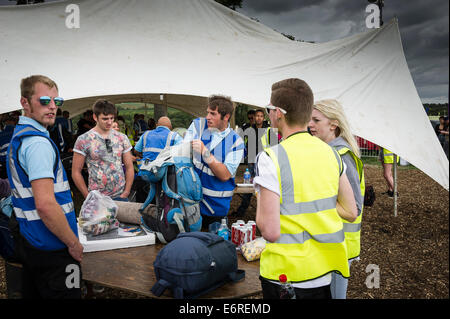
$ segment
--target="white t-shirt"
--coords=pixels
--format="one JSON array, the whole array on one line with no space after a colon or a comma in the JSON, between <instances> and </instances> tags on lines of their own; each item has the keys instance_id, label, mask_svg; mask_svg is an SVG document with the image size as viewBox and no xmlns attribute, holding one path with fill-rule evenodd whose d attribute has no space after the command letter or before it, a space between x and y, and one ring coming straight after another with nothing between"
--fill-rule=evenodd
<instances>
[{"instance_id":1,"label":"white t-shirt","mask_svg":"<svg viewBox=\"0 0 450 319\"><path fill-rule=\"evenodd\" d=\"M256 169L255 176L253 181L255 190L256 192L260 192L260 186L261 186L275 193L279 196L280 194L280 190L277 173L276 167L275 165L267 153L263 152L260 152L257 157L256 162ZM331 272L321 277L311 280L299 283L291 283L296 288L315 288L325 286L330 284L332 279ZM342 174L345 174L346 167L344 163L343 170ZM279 281L271 281L271 282L279 284Z\"/></svg>"}]
</instances>

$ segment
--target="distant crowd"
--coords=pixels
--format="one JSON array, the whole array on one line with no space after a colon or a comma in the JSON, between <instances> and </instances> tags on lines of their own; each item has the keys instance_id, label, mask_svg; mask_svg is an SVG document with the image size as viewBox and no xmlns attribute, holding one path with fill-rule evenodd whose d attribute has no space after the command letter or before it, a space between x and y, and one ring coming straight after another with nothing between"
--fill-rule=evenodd
<instances>
[{"instance_id":1,"label":"distant crowd","mask_svg":"<svg viewBox=\"0 0 450 319\"><path fill-rule=\"evenodd\" d=\"M443 148L447 156L448 159L449 157L449 117L440 116L439 121L439 123L435 125L434 129L439 141Z\"/></svg>"}]
</instances>

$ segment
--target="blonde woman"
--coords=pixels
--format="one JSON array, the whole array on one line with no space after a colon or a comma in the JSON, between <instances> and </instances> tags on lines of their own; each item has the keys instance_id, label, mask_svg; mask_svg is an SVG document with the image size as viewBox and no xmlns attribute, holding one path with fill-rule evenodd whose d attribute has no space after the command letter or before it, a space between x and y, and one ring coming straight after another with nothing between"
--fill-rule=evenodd
<instances>
[{"instance_id":1,"label":"blonde woman","mask_svg":"<svg viewBox=\"0 0 450 319\"><path fill-rule=\"evenodd\" d=\"M341 104L335 100L330 99L318 101L314 105L311 121L309 123L309 127L311 134L319 138L337 150L346 166L346 175L351 184L357 206L358 217L352 224L343 219L345 236L345 240L350 267L351 261L355 259L359 259L360 249L360 237L361 221L363 206L365 185L364 180L363 165L360 156L360 152L356 141L351 132ZM347 290L348 280L337 273L333 273L331 285L332 299L345 299Z\"/></svg>"}]
</instances>

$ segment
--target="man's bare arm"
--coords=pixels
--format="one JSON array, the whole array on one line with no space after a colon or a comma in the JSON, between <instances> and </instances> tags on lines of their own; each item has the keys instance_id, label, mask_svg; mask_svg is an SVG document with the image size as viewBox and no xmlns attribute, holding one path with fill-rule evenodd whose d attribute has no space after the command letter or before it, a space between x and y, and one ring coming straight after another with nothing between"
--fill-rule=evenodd
<instances>
[{"instance_id":1,"label":"man's bare arm","mask_svg":"<svg viewBox=\"0 0 450 319\"><path fill-rule=\"evenodd\" d=\"M256 223L262 235L267 241L271 242L275 242L279 238L280 234L280 199L279 195L261 186L260 187L260 191L257 197L257 204Z\"/></svg>"},{"instance_id":2,"label":"man's bare arm","mask_svg":"<svg viewBox=\"0 0 450 319\"><path fill-rule=\"evenodd\" d=\"M84 166L85 160L85 156L76 152L73 153L72 166L72 178L76 186L83 196L85 198L87 197L88 193L88 187L87 187L81 172Z\"/></svg>"},{"instance_id":3,"label":"man's bare arm","mask_svg":"<svg viewBox=\"0 0 450 319\"><path fill-rule=\"evenodd\" d=\"M82 258L83 247L80 243L78 238L70 227L60 205L57 202L54 193L54 186L53 179L49 178L45 178L31 181L32 190L37 212L39 215L42 221L49 230L69 248L69 252L73 258L80 262Z\"/></svg>"}]
</instances>

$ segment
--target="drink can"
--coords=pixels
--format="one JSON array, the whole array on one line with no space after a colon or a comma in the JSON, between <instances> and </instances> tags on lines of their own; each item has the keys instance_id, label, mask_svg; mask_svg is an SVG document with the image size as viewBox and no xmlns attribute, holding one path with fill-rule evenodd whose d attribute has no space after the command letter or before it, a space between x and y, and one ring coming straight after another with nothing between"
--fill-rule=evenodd
<instances>
[{"instance_id":1,"label":"drink can","mask_svg":"<svg viewBox=\"0 0 450 319\"><path fill-rule=\"evenodd\" d=\"M242 231L241 226L237 225L236 228L235 237L236 245L239 246L240 246L240 242L242 235Z\"/></svg>"},{"instance_id":2,"label":"drink can","mask_svg":"<svg viewBox=\"0 0 450 319\"><path fill-rule=\"evenodd\" d=\"M237 220L236 223L241 226L244 226L245 224L246 223L242 220Z\"/></svg>"},{"instance_id":3,"label":"drink can","mask_svg":"<svg viewBox=\"0 0 450 319\"><path fill-rule=\"evenodd\" d=\"M238 224L237 223L233 223L232 226L231 240L234 244L238 245L239 235L237 235L237 229ZM237 236L237 239L236 237Z\"/></svg>"},{"instance_id":4,"label":"drink can","mask_svg":"<svg viewBox=\"0 0 450 319\"><path fill-rule=\"evenodd\" d=\"M243 237L244 229L243 231L243 226L238 225L237 228L236 241L238 246L242 245L241 244L241 241Z\"/></svg>"},{"instance_id":5,"label":"drink can","mask_svg":"<svg viewBox=\"0 0 450 319\"><path fill-rule=\"evenodd\" d=\"M240 236L239 241L239 246L241 246L247 242L248 241L248 237L247 230L245 226L240 226L239 229Z\"/></svg>"},{"instance_id":6,"label":"drink can","mask_svg":"<svg viewBox=\"0 0 450 319\"><path fill-rule=\"evenodd\" d=\"M252 226L252 240L255 240L256 238L256 222L252 220L249 220L247 224Z\"/></svg>"},{"instance_id":7,"label":"drink can","mask_svg":"<svg viewBox=\"0 0 450 319\"><path fill-rule=\"evenodd\" d=\"M246 242L248 242L252 241L252 227L253 226L249 225L244 226L246 227L246 231L247 235Z\"/></svg>"}]
</instances>

